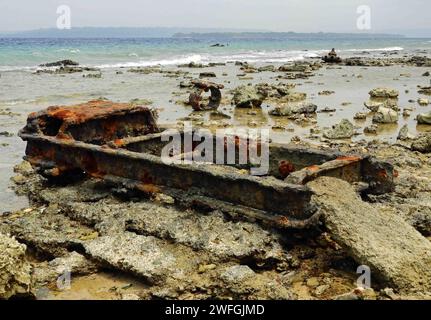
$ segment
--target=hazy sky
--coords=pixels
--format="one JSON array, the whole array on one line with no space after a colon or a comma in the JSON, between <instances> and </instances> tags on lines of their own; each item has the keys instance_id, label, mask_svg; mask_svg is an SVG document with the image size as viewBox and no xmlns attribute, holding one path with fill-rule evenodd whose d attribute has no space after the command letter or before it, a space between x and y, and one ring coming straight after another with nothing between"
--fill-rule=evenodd
<instances>
[{"instance_id":1,"label":"hazy sky","mask_svg":"<svg viewBox=\"0 0 431 320\"><path fill-rule=\"evenodd\" d=\"M430 18L431 0L154 0L16 0L0 0L0 31L26 30L40 28L55 27L57 18L56 10L59 5L69 5L72 12L72 27L87 26L125 26L138 27L155 26L178 27L235 28L266 29L276 31L314 32L318 31L345 32L356 31L357 9L358 5L367 5L371 7L372 27L371 32L381 32L431 28Z\"/></svg>"}]
</instances>

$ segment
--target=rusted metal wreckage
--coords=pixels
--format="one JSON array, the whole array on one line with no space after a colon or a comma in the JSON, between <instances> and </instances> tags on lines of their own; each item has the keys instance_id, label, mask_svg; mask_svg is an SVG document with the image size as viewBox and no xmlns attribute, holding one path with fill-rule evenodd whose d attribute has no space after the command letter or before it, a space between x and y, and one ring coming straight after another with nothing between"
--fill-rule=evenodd
<instances>
[{"instance_id":1,"label":"rusted metal wreckage","mask_svg":"<svg viewBox=\"0 0 431 320\"><path fill-rule=\"evenodd\" d=\"M189 103L195 111L201 111L206 110L217 109L221 103L222 97L220 90L225 87L222 85L207 81L196 80L191 82L195 90L190 94L189 99ZM202 93L210 91L210 95L209 100L207 105L203 103Z\"/></svg>"},{"instance_id":2,"label":"rusted metal wreckage","mask_svg":"<svg viewBox=\"0 0 431 320\"><path fill-rule=\"evenodd\" d=\"M21 139L27 141L26 158L44 177L64 178L80 173L131 189L139 190L148 194L163 193L172 196L178 205L205 210L217 209L235 216L243 216L280 227L303 228L315 222L318 217L318 211L311 203L312 192L305 184L319 176L325 175L337 177L362 186L362 192L366 194L380 194L393 190L394 168L389 164L367 156L356 156L273 143L269 144L269 173L264 176L253 176L248 173L251 165L217 165L208 163L166 164L161 158L161 151L168 142L162 140L163 131L157 126L155 114L148 108L100 100L69 107L51 107L41 112L30 114L26 125L20 132ZM196 133L182 132L183 135Z\"/></svg>"}]
</instances>

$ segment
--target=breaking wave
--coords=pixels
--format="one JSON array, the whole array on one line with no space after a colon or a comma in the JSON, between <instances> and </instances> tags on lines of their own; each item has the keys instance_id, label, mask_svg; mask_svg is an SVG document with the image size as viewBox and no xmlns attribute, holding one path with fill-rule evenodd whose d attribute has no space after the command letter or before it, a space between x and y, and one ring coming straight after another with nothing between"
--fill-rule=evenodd
<instances>
[{"instance_id":1,"label":"breaking wave","mask_svg":"<svg viewBox=\"0 0 431 320\"><path fill-rule=\"evenodd\" d=\"M383 52L398 51L402 51L405 49L402 47L387 47L385 48L381 48L363 49L351 49L343 50L341 51L352 52L361 52L365 51L372 52Z\"/></svg>"},{"instance_id":2,"label":"breaking wave","mask_svg":"<svg viewBox=\"0 0 431 320\"><path fill-rule=\"evenodd\" d=\"M98 68L104 69L105 68L134 67L148 67L162 65L160 66L167 65L172 65L185 64L193 62L197 63L202 62L202 56L198 54L180 57L174 57L170 59L153 60L133 62L123 62L111 64L106 64L95 66Z\"/></svg>"},{"instance_id":3,"label":"breaking wave","mask_svg":"<svg viewBox=\"0 0 431 320\"><path fill-rule=\"evenodd\" d=\"M108 62L103 64L97 64L97 62L83 63L81 65L92 66L103 69L126 67L124 68L162 66L169 66L192 63L191 62L204 64L212 62L246 61L250 63L287 63L312 58L318 58L327 53L330 49L304 50L285 50L281 49L277 50L253 50L230 52L228 51L216 52L195 53L171 56L149 58L146 60L141 59L136 52L130 52L123 56L124 61L109 62L113 58L101 56L102 59ZM338 50L339 54L358 52L380 52L403 51L403 47L390 47L363 49L342 49ZM0 66L0 71L33 71L37 69L37 66L10 66ZM59 49L71 52L76 49ZM84 55L82 58L85 59Z\"/></svg>"}]
</instances>

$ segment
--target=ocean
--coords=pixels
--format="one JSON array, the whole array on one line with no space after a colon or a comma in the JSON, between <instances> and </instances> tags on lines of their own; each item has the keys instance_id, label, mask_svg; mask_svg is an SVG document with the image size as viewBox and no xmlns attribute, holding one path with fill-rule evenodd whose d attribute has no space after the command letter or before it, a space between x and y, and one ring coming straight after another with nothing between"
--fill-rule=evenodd
<instances>
[{"instance_id":1,"label":"ocean","mask_svg":"<svg viewBox=\"0 0 431 320\"><path fill-rule=\"evenodd\" d=\"M204 39L182 38L165 38L81 39L26 39L0 38L0 71L18 70L22 69L34 70L39 64L64 59L73 59L84 65L102 68L132 67L162 65L174 65L192 62L202 63L215 62L225 62L235 60L247 61L251 63L261 62L278 63L301 60L307 58L320 56L332 48L336 48L341 54L346 53L350 55L364 51L372 52L425 50L431 48L431 39L423 39L398 38L390 39L317 39L292 40L272 38L268 39L235 39L231 40L212 38ZM224 47L211 47L211 44L221 43Z\"/></svg>"}]
</instances>

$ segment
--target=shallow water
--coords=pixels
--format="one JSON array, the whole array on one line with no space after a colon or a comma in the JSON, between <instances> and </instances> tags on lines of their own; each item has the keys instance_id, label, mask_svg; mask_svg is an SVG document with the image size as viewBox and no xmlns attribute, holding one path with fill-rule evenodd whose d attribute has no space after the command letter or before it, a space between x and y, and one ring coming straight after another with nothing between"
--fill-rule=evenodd
<instances>
[{"instance_id":1,"label":"shallow water","mask_svg":"<svg viewBox=\"0 0 431 320\"><path fill-rule=\"evenodd\" d=\"M24 126L27 114L54 105L65 105L79 103L102 97L115 101L127 102L135 98L151 100L160 113L159 122L163 124L174 124L179 119L193 114L191 107L179 104L175 101L188 99L188 93L177 86L183 78L170 78L158 73L146 75L131 73L125 68L109 68L102 71L103 75L101 79L82 78L82 73L64 75L34 74L28 70L5 71L0 74L0 110L9 108L11 112L20 114L14 116L0 115L0 131L7 131L13 133L13 137L0 136L0 212L19 209L28 205L26 199L15 195L9 187L13 166L21 161L26 146L17 136L18 130ZM281 82L297 83L296 91L307 93L307 100L317 104L318 110L327 107L336 108L336 113L317 113L318 127L329 127L346 117L359 127L359 133L363 131L363 127L371 123L372 115L368 116L366 121L353 121L354 113L368 111L363 105L369 98L368 92L375 87L387 87L399 90L400 94L398 104L402 109L407 106L415 108L409 119L401 116L397 125L381 125L378 138L388 141L395 142L400 127L407 124L412 133L430 130L430 126L417 126L415 118L418 113L430 111L431 106L422 107L415 103L409 103L410 98L415 101L420 97L426 97L417 93L417 85L430 85L430 78L421 76L427 68L393 66L364 68L358 67L323 68L315 72L317 75L307 80L285 80ZM224 121L236 126L249 126L252 121L254 126L269 128L278 123L284 126L292 124L296 131L272 130L271 139L277 142L289 142L292 137L297 135L304 139L309 135L310 127L302 127L285 118L269 116L268 111L274 106L264 103L261 109L254 109L252 115L248 109L235 109L227 102L218 109L232 118ZM195 78L203 71L214 71L218 76L213 80L226 86L223 91L224 97L230 97L229 90L243 84L267 82L272 83L279 81L274 78L282 73L266 72L251 74L252 80L241 80L236 76L242 72L237 65L229 63L225 66L201 69L181 69L192 73L189 75ZM327 96L317 94L323 90L334 90L335 94ZM360 134L352 140L377 138ZM215 119L207 112L202 115L207 122ZM178 70L176 66L165 66L165 70ZM341 105L345 102L352 103L346 107ZM267 63L257 63L256 67Z\"/></svg>"}]
</instances>

